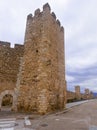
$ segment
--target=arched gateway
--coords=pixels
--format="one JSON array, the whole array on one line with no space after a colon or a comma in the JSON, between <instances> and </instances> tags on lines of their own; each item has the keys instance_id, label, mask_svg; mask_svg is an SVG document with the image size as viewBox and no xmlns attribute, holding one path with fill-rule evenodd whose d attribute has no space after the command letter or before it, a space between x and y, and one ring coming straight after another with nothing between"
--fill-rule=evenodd
<instances>
[{"instance_id":1,"label":"arched gateway","mask_svg":"<svg viewBox=\"0 0 97 130\"><path fill-rule=\"evenodd\" d=\"M6 95L9 95L12 99L11 103L12 101L11 109L12 111L15 105L15 102L16 98L15 94L13 90L7 90L3 91L0 95L0 111L3 104L4 97L6 97Z\"/></svg>"}]
</instances>

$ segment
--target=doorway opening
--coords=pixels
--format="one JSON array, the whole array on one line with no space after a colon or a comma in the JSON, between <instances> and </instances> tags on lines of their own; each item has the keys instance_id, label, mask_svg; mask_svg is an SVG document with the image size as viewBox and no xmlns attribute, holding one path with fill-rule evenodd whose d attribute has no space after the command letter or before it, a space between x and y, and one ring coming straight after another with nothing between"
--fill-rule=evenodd
<instances>
[{"instance_id":1,"label":"doorway opening","mask_svg":"<svg viewBox=\"0 0 97 130\"><path fill-rule=\"evenodd\" d=\"M2 105L1 103L2 109L8 111L6 110L10 111L13 104L13 96L9 94L7 94L3 96L2 101Z\"/></svg>"}]
</instances>

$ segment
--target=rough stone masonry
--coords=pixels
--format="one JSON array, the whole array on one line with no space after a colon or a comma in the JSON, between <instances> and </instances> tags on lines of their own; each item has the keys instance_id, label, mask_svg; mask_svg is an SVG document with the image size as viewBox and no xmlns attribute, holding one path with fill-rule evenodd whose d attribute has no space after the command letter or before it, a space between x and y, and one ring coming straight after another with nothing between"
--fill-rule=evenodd
<instances>
[{"instance_id":1,"label":"rough stone masonry","mask_svg":"<svg viewBox=\"0 0 97 130\"><path fill-rule=\"evenodd\" d=\"M0 41L0 111L1 109L1 105L2 107L4 97L8 95L9 95L8 97L12 96L13 97L13 102L12 107L14 107L16 109L14 105L15 101L14 100L15 98L16 100L14 90L16 88L17 76L19 68L20 62L20 57L23 57L23 54L24 46L22 45L15 44L15 47L13 48L10 47L10 43L8 42Z\"/></svg>"},{"instance_id":2,"label":"rough stone masonry","mask_svg":"<svg viewBox=\"0 0 97 130\"><path fill-rule=\"evenodd\" d=\"M43 6L43 11L40 11L40 9L38 9L34 12L34 16L31 14L28 15L27 20L25 36L24 45L24 54L19 56L17 65L16 66L15 73L16 75L17 73L17 78L15 78L15 83L13 87L11 87L11 83L9 86L12 91L14 86L14 94L15 96L14 101L13 110L28 112L36 112L42 114L43 114L57 110L61 110L65 107L66 95L65 71L64 52L64 29L61 25L54 12L51 13L51 9L48 3ZM13 73L13 78L14 76L16 77Z\"/></svg>"},{"instance_id":3,"label":"rough stone masonry","mask_svg":"<svg viewBox=\"0 0 97 130\"><path fill-rule=\"evenodd\" d=\"M65 75L64 54L64 29L61 25L59 20L56 19L56 15L52 12L48 3L43 6L43 11L41 12L38 8L35 12L33 17L32 14L28 15L27 20L26 31L25 35L24 48L24 53L21 73L21 78L19 88L18 104L17 105L18 111L34 111L39 113L44 114L48 112L54 111L58 109L63 109L64 107L65 95L66 91L65 82Z\"/></svg>"}]
</instances>

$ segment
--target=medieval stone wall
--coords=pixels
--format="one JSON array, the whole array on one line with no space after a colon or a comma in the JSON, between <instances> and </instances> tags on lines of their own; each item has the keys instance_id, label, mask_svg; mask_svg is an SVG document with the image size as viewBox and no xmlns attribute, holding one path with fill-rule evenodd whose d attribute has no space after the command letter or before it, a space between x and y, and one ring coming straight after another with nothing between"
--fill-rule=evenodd
<instances>
[{"instance_id":1,"label":"medieval stone wall","mask_svg":"<svg viewBox=\"0 0 97 130\"><path fill-rule=\"evenodd\" d=\"M75 100L75 96L76 98L75 93L76 92L68 91L67 92L66 96L67 94L67 103L70 102L76 101Z\"/></svg>"},{"instance_id":2,"label":"medieval stone wall","mask_svg":"<svg viewBox=\"0 0 97 130\"><path fill-rule=\"evenodd\" d=\"M55 14L50 12L51 11L50 6L47 4L43 6L43 11L41 12L38 8L35 12L33 17L32 14L28 15L27 19L27 23L25 37L25 45L24 43L25 48L23 60L23 64L22 68L20 86L19 85L19 90L18 105L18 110L21 111L35 111L40 113L44 113L58 109L60 109L64 108L65 94L66 89L65 84L65 76L64 55L64 29L60 24L59 20L57 20Z\"/></svg>"},{"instance_id":3,"label":"medieval stone wall","mask_svg":"<svg viewBox=\"0 0 97 130\"><path fill-rule=\"evenodd\" d=\"M83 93L80 92L80 86L75 86L75 92L69 91L68 90L66 91L67 95L66 93L67 97L67 102L71 102L75 101L84 100L93 99L94 97L92 90L91 93L89 89L85 89L85 92Z\"/></svg>"},{"instance_id":4,"label":"medieval stone wall","mask_svg":"<svg viewBox=\"0 0 97 130\"><path fill-rule=\"evenodd\" d=\"M63 109L67 100L73 100L88 99L93 98L93 93L89 92L89 88L85 90L85 94L81 94L80 91L80 86L76 86L75 88L75 92L66 91L65 71L64 54L64 29L61 25L54 12L51 13L50 5L46 4L43 7L43 11L40 11L40 9L38 9L34 12L34 16L31 15L33 14L28 15L26 28L24 45L20 45L16 44L14 48L11 48L9 42L6 42L0 41L0 110L2 105L2 100L5 105L6 105L7 100L9 100L11 95L13 97L12 108L12 110L37 112L43 114L59 109Z\"/></svg>"},{"instance_id":5,"label":"medieval stone wall","mask_svg":"<svg viewBox=\"0 0 97 130\"><path fill-rule=\"evenodd\" d=\"M80 90L80 86L75 86L75 97L77 100L81 100L81 95Z\"/></svg>"},{"instance_id":6,"label":"medieval stone wall","mask_svg":"<svg viewBox=\"0 0 97 130\"><path fill-rule=\"evenodd\" d=\"M17 77L20 61L20 57L24 56L23 55L23 47L24 49L23 45L21 45L15 44L15 47L13 48L10 47L10 43L8 42L0 41L0 93L1 93L6 90L14 90L14 89L16 86Z\"/></svg>"}]
</instances>

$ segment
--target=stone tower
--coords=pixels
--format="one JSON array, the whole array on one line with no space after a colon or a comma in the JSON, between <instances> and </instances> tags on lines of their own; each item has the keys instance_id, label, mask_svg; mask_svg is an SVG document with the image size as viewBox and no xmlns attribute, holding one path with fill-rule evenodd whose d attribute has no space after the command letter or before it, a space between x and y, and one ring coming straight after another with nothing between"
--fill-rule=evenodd
<instances>
[{"instance_id":1,"label":"stone tower","mask_svg":"<svg viewBox=\"0 0 97 130\"><path fill-rule=\"evenodd\" d=\"M85 99L89 99L90 91L87 87L85 90Z\"/></svg>"},{"instance_id":2,"label":"stone tower","mask_svg":"<svg viewBox=\"0 0 97 130\"><path fill-rule=\"evenodd\" d=\"M80 86L75 86L75 96L77 100L80 100L81 99Z\"/></svg>"},{"instance_id":3,"label":"stone tower","mask_svg":"<svg viewBox=\"0 0 97 130\"><path fill-rule=\"evenodd\" d=\"M48 112L54 111L58 109L63 109L64 107L65 95L66 91L65 82L65 75L64 54L64 29L61 25L59 20L56 19L56 15L52 12L48 3L43 6L43 11L41 12L38 8L35 12L33 17L32 14L28 15L25 35L24 48L24 54L22 66L21 77L19 87L19 95L17 101L17 107L18 111L28 111L37 112L41 114L44 114Z\"/></svg>"},{"instance_id":4,"label":"stone tower","mask_svg":"<svg viewBox=\"0 0 97 130\"><path fill-rule=\"evenodd\" d=\"M85 89L85 94L88 95L89 95L90 92L88 88Z\"/></svg>"}]
</instances>

